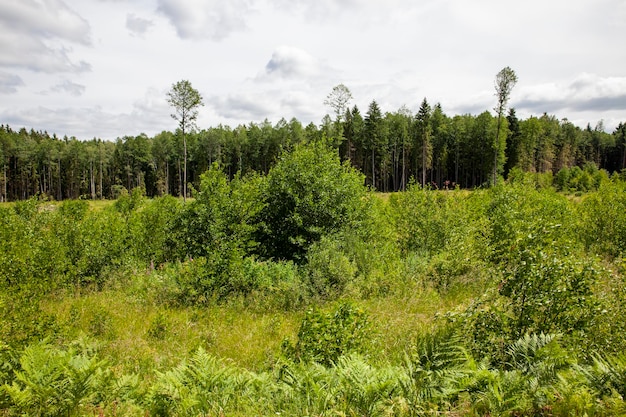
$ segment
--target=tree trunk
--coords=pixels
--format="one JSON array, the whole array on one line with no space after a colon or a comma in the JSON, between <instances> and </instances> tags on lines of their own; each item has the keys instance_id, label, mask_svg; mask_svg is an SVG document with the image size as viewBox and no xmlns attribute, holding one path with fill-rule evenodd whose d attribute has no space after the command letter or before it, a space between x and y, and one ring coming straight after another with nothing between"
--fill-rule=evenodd
<instances>
[{"instance_id":1,"label":"tree trunk","mask_svg":"<svg viewBox=\"0 0 626 417\"><path fill-rule=\"evenodd\" d=\"M426 179L426 143L427 141L426 136L424 136L422 146L422 187L425 187Z\"/></svg>"},{"instance_id":2,"label":"tree trunk","mask_svg":"<svg viewBox=\"0 0 626 417\"><path fill-rule=\"evenodd\" d=\"M100 163L99 181L100 189L100 199L104 199L103 184L103 162L101 158Z\"/></svg>"},{"instance_id":3,"label":"tree trunk","mask_svg":"<svg viewBox=\"0 0 626 417\"><path fill-rule=\"evenodd\" d=\"M404 191L406 187L406 163L405 159L406 149L404 144L403 142L402 155L402 170L401 183L400 188Z\"/></svg>"},{"instance_id":4,"label":"tree trunk","mask_svg":"<svg viewBox=\"0 0 626 417\"><path fill-rule=\"evenodd\" d=\"M58 163L58 187L59 185L58 191L57 198L59 201L62 200L62 193L61 174L61 160L59 156Z\"/></svg>"},{"instance_id":5,"label":"tree trunk","mask_svg":"<svg viewBox=\"0 0 626 417\"><path fill-rule=\"evenodd\" d=\"M7 194L7 165L5 164L3 169L4 173L3 193L3 200L1 201L8 201Z\"/></svg>"},{"instance_id":6,"label":"tree trunk","mask_svg":"<svg viewBox=\"0 0 626 417\"><path fill-rule=\"evenodd\" d=\"M166 194L170 194L169 183L169 161L166 160L165 167L165 192Z\"/></svg>"},{"instance_id":7,"label":"tree trunk","mask_svg":"<svg viewBox=\"0 0 626 417\"><path fill-rule=\"evenodd\" d=\"M96 199L95 178L93 164L93 160L90 160L90 181L91 195L91 199L94 200Z\"/></svg>"},{"instance_id":8,"label":"tree trunk","mask_svg":"<svg viewBox=\"0 0 626 417\"><path fill-rule=\"evenodd\" d=\"M183 136L184 150L184 172L183 193L183 197L184 203L186 202L187 192L187 144L184 129L184 127L182 131Z\"/></svg>"},{"instance_id":9,"label":"tree trunk","mask_svg":"<svg viewBox=\"0 0 626 417\"><path fill-rule=\"evenodd\" d=\"M374 149L372 146L372 188L376 188L376 172L374 166Z\"/></svg>"},{"instance_id":10,"label":"tree trunk","mask_svg":"<svg viewBox=\"0 0 626 417\"><path fill-rule=\"evenodd\" d=\"M500 110L498 114L497 129L495 142L494 149L494 156L493 179L493 186L495 186L497 181L497 167L499 147L499 137L502 115L502 110Z\"/></svg>"}]
</instances>

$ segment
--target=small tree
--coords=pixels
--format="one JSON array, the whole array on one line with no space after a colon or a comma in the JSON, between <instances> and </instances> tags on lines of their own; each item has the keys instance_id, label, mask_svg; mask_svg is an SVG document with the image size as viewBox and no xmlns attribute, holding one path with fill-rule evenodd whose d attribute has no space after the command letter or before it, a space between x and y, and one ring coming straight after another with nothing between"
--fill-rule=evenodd
<instances>
[{"instance_id":1,"label":"small tree","mask_svg":"<svg viewBox=\"0 0 626 417\"><path fill-rule=\"evenodd\" d=\"M297 146L292 153L286 154L280 160L269 172L266 183L263 188L265 204L258 216L259 229L258 234L259 250L261 255L266 258L294 260L304 263L306 253L311 244L320 240L322 236L354 226L364 215L364 199L366 190L363 186L363 176L351 167L348 163L342 164L336 152L325 144L320 142L313 142L306 145Z\"/></svg>"},{"instance_id":2,"label":"small tree","mask_svg":"<svg viewBox=\"0 0 626 417\"><path fill-rule=\"evenodd\" d=\"M195 121L197 118L198 112L197 108L203 105L202 98L198 91L194 89L189 81L182 80L172 85L171 89L167 94L169 104L175 109L175 113L171 114L171 117L178 121L183 136L184 152L184 169L183 198L186 203L187 189L187 145L185 132L195 127Z\"/></svg>"}]
</instances>

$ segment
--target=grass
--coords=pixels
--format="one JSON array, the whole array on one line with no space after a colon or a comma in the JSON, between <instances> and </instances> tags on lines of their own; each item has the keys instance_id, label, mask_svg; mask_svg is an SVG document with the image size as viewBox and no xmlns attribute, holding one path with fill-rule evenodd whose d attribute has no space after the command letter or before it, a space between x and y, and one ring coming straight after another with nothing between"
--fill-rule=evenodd
<instances>
[{"instance_id":1,"label":"grass","mask_svg":"<svg viewBox=\"0 0 626 417\"><path fill-rule=\"evenodd\" d=\"M205 307L170 307L142 302L122 290L105 290L105 291L49 299L44 306L44 310L56 316L57 322L64 323L64 333L69 341L87 335L99 346L101 355L111 361L116 368L126 373L134 372L145 373L169 368L200 347L220 358L231 360L238 365L251 370L266 369L280 351L280 344L285 337L293 337L297 330L301 314L296 312L260 313L247 310L244 305L213 305Z\"/></svg>"},{"instance_id":2,"label":"grass","mask_svg":"<svg viewBox=\"0 0 626 417\"><path fill-rule=\"evenodd\" d=\"M70 293L49 297L42 308L56 317L57 323L62 323L64 337L68 342L86 336L96 344L100 353L119 374L135 373L149 375L171 368L201 347L214 356L233 362L237 366L256 372L271 369L281 354L281 345L285 339L296 340L298 329L306 308L296 311L274 311L255 308L244 299L234 299L222 304L212 301L208 305L192 307L170 306L150 296L144 297L131 285L115 285L100 292L87 290L82 293ZM353 300L355 304L366 312L369 319L371 336L365 352L374 364L400 363L406 350L414 343L418 335L428 332L437 316L466 305L482 292L482 285L459 285L441 293L416 280L406 285L402 291L369 299ZM151 280L151 274L142 272L135 275L134 280ZM328 302L315 307L324 310L334 309L336 302Z\"/></svg>"}]
</instances>

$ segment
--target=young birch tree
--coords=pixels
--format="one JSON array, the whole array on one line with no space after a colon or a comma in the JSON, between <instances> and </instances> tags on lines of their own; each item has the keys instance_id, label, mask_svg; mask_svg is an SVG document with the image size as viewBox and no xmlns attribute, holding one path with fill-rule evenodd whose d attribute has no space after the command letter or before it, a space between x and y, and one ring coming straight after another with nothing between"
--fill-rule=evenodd
<instances>
[{"instance_id":1,"label":"young birch tree","mask_svg":"<svg viewBox=\"0 0 626 417\"><path fill-rule=\"evenodd\" d=\"M495 94L498 99L497 107L494 109L498 115L496 136L494 150L493 182L496 186L497 178L498 156L500 152L499 136L504 112L510 97L511 92L518 80L516 73L511 68L507 66L500 71L496 76L495 84L496 94Z\"/></svg>"},{"instance_id":2,"label":"young birch tree","mask_svg":"<svg viewBox=\"0 0 626 417\"><path fill-rule=\"evenodd\" d=\"M194 89L188 80L182 80L172 85L171 89L167 94L167 102L174 108L175 112L170 116L178 121L183 136L184 158L184 163L183 196L184 202L186 202L187 192L187 145L185 133L195 127L195 121L198 115L198 107L203 105L202 98L198 91Z\"/></svg>"}]
</instances>

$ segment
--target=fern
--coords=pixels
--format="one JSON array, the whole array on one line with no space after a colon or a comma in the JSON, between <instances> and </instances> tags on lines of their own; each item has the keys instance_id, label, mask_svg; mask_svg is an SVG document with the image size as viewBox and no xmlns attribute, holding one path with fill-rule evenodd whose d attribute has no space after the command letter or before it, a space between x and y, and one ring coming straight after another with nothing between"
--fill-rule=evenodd
<instances>
[{"instance_id":1,"label":"fern","mask_svg":"<svg viewBox=\"0 0 626 417\"><path fill-rule=\"evenodd\" d=\"M418 414L437 410L451 405L457 398L462 389L462 382L467 373L466 363L470 360L463 347L459 336L449 329L444 329L425 335L419 339L413 351L405 356L405 368L408 378L400 383L402 391L414 413Z\"/></svg>"},{"instance_id":2,"label":"fern","mask_svg":"<svg viewBox=\"0 0 626 417\"><path fill-rule=\"evenodd\" d=\"M539 414L555 400L559 387L564 383L560 373L571 369L573 362L566 352L558 343L557 335L535 334L528 334L513 343L506 349L507 365L505 370L489 370L484 368L475 373L474 381L468 390L472 399L473 409L480 414L515 415L522 413Z\"/></svg>"},{"instance_id":3,"label":"fern","mask_svg":"<svg viewBox=\"0 0 626 417\"><path fill-rule=\"evenodd\" d=\"M96 391L95 387L99 385L97 380L104 363L98 360L94 354L88 350L78 353L74 350L60 350L44 342L27 347L22 353L19 360L20 369L15 371L15 380L9 385L5 385L4 389L10 399L13 408L16 412L40 416L75 415L81 406L93 403L96 396Z\"/></svg>"},{"instance_id":4,"label":"fern","mask_svg":"<svg viewBox=\"0 0 626 417\"><path fill-rule=\"evenodd\" d=\"M332 368L326 368L322 365L315 362L305 363L300 362L296 363L289 361L284 361L279 365L277 377L279 384L286 388L283 392L284 397L276 399L279 407L292 408L296 415L316 415L322 413L326 410L332 409L335 405L337 394L337 382L335 376L336 374Z\"/></svg>"},{"instance_id":5,"label":"fern","mask_svg":"<svg viewBox=\"0 0 626 417\"><path fill-rule=\"evenodd\" d=\"M357 415L368 416L384 414L383 412L399 389L400 380L405 376L401 369L389 367L377 369L368 364L359 355L348 355L340 358L335 369L337 376L337 382L339 386L338 401L347 415Z\"/></svg>"},{"instance_id":6,"label":"fern","mask_svg":"<svg viewBox=\"0 0 626 417\"><path fill-rule=\"evenodd\" d=\"M188 361L184 361L172 370L157 374L157 381L149 389L147 400L150 411L157 416L192 416L208 414L221 414L230 409L236 409L239 399L245 396L252 377L247 373L210 355L204 349L199 348Z\"/></svg>"},{"instance_id":7,"label":"fern","mask_svg":"<svg viewBox=\"0 0 626 417\"><path fill-rule=\"evenodd\" d=\"M593 365L584 367L582 366L577 367L585 379L589 388L602 397L611 395L615 393L619 394L622 398L626 398L626 354L622 353L616 356L611 356L603 357L599 355L595 356L593 360Z\"/></svg>"}]
</instances>

